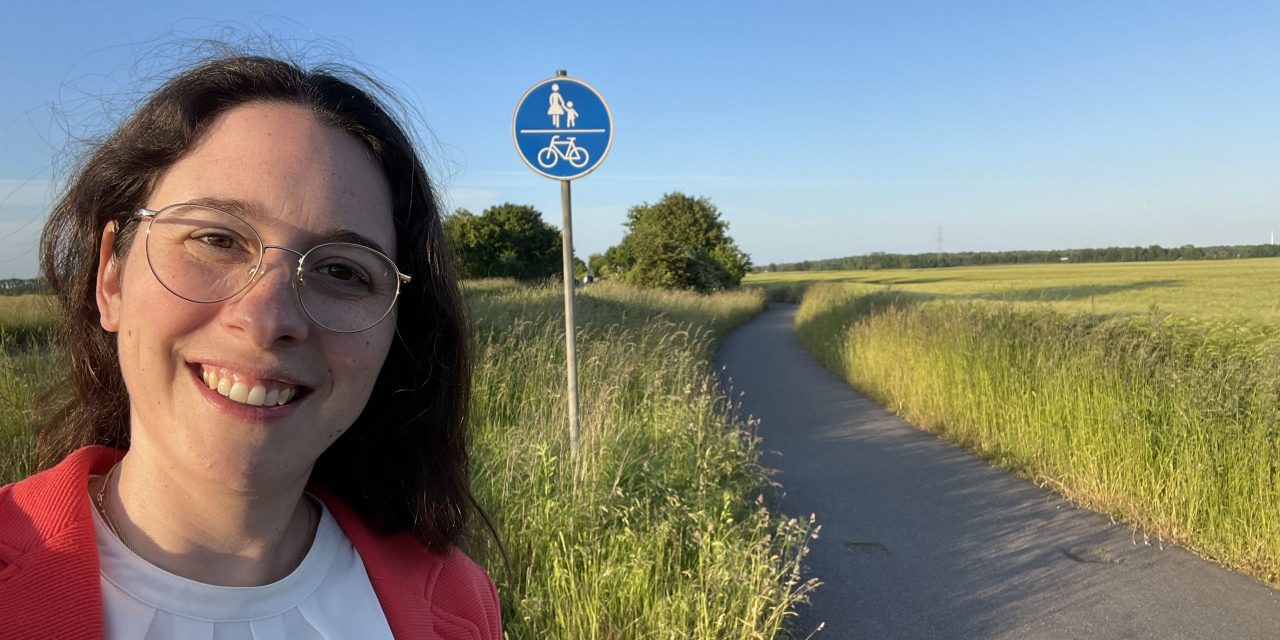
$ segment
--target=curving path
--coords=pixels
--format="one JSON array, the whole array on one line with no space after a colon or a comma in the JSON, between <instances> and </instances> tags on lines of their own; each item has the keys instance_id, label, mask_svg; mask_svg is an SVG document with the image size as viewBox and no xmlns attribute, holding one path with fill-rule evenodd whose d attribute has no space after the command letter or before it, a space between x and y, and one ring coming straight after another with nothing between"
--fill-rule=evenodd
<instances>
[{"instance_id":1,"label":"curving path","mask_svg":"<svg viewBox=\"0 0 1280 640\"><path fill-rule=\"evenodd\" d=\"M824 583L800 612L797 637L804 638L822 622L826 626L815 638L1184 639L1227 639L1280 638L1280 593L1249 577L1233 573L1177 547L1161 546L1103 515L1079 509L1048 491L989 466L985 461L911 426L857 393L810 357L791 330L795 306L776 305L727 337L715 359L735 397L741 392L742 412L760 418L765 465L778 470L775 479L783 485L781 510L796 517L816 513L822 531L808 558L808 573Z\"/></svg>"}]
</instances>

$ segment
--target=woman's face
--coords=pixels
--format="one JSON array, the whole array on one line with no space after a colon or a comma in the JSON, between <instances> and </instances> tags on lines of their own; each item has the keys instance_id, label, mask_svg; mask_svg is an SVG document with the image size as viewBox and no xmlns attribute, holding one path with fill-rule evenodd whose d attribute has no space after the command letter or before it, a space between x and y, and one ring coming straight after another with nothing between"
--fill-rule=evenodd
<instances>
[{"instance_id":1,"label":"woman's face","mask_svg":"<svg viewBox=\"0 0 1280 640\"><path fill-rule=\"evenodd\" d=\"M118 333L120 366L130 396L132 455L151 456L171 471L189 474L233 488L249 489L276 480L305 478L318 456L349 427L365 407L394 335L394 312L373 328L357 333L334 333L315 324L299 305L291 284L298 257L286 251L266 250L260 274L248 289L221 303L203 304L186 301L162 287L148 266L145 232L136 234L126 261L110 261L108 250L113 234L109 228L100 259L98 300L103 328ZM303 252L322 242L359 236L396 260L391 198L384 176L361 144L350 135L319 123L305 108L279 103L250 103L215 118L194 148L161 176L147 203L149 210L200 199L215 199L250 223L267 245L279 245ZM266 396L277 404L257 406Z\"/></svg>"}]
</instances>

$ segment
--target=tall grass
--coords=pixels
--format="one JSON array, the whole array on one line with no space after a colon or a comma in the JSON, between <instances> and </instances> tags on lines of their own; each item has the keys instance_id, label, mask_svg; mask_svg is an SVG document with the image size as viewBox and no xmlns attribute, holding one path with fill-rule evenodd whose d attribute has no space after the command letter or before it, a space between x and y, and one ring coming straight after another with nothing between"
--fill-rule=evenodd
<instances>
[{"instance_id":1,"label":"tall grass","mask_svg":"<svg viewBox=\"0 0 1280 640\"><path fill-rule=\"evenodd\" d=\"M38 397L58 377L55 363L47 349L28 350L28 346L19 339L0 333L0 447L8 453L0 457L0 486L15 481L34 473L35 453L35 431L33 427L39 414Z\"/></svg>"},{"instance_id":2,"label":"tall grass","mask_svg":"<svg viewBox=\"0 0 1280 640\"><path fill-rule=\"evenodd\" d=\"M54 361L47 346L52 335L52 298L35 295L0 296L0 445L7 454L0 457L0 485L12 482L31 474L34 470L35 434L33 427L39 394L52 384L57 374Z\"/></svg>"},{"instance_id":3,"label":"tall grass","mask_svg":"<svg viewBox=\"0 0 1280 640\"><path fill-rule=\"evenodd\" d=\"M923 296L827 284L812 287L797 312L796 329L803 342L823 361L861 390L913 422L971 448L1086 505L1110 513L1164 539L1180 542L1204 555L1276 583L1280 573L1280 329L1270 325L1182 319L1165 315L1103 316L997 303L931 301Z\"/></svg>"},{"instance_id":4,"label":"tall grass","mask_svg":"<svg viewBox=\"0 0 1280 640\"><path fill-rule=\"evenodd\" d=\"M768 303L758 290L742 289L723 292L708 296L679 291L640 288L604 281L581 287L576 290L576 313L581 324L592 327L606 327L614 325L640 326L651 320L662 320L681 325L694 325L710 331L718 338L762 311ZM558 315L563 323L563 294L559 284L544 286L530 286L507 278L464 281L464 291L471 304L473 318L482 332L501 329L519 322L550 315Z\"/></svg>"},{"instance_id":5,"label":"tall grass","mask_svg":"<svg viewBox=\"0 0 1280 640\"><path fill-rule=\"evenodd\" d=\"M54 328L53 324L54 302L51 296L33 295L0 296L0 340L9 352L30 347L40 347L48 344L52 337Z\"/></svg>"},{"instance_id":6,"label":"tall grass","mask_svg":"<svg viewBox=\"0 0 1280 640\"><path fill-rule=\"evenodd\" d=\"M581 289L578 299L582 450L575 461L567 448L562 301L559 287L530 287L511 281L467 282L464 290L475 321L476 371L473 410L473 489L494 520L508 549L512 571L507 574L495 543L480 532L472 533L470 550L498 580L507 635L511 639L676 638L743 639L784 637L786 621L815 583L799 574L811 523L781 519L767 512L762 497L765 482L750 426L736 422L724 393L716 388L709 360L716 339L762 310L766 302L760 292L733 292L710 296L642 290L602 283ZM34 443L31 417L37 391L51 383L56 373L48 342L48 316L32 312L32 301L6 309L0 302L0 440L12 453L1 458L0 484L31 474ZM11 324L1 314L13 311Z\"/></svg>"},{"instance_id":7,"label":"tall grass","mask_svg":"<svg viewBox=\"0 0 1280 640\"><path fill-rule=\"evenodd\" d=\"M507 287L487 283L469 293L479 337L473 419L475 443L473 480L480 501L491 508L510 554L513 573L504 576L495 547L477 535L477 551L498 578L510 638L780 638L793 606L814 586L798 573L809 524L771 517L760 499L765 484L748 426L734 423L725 397L716 390L708 359L714 338L763 308L760 294L723 294L709 297L597 285L582 290L578 305L582 448L576 461L568 449L560 290Z\"/></svg>"}]
</instances>

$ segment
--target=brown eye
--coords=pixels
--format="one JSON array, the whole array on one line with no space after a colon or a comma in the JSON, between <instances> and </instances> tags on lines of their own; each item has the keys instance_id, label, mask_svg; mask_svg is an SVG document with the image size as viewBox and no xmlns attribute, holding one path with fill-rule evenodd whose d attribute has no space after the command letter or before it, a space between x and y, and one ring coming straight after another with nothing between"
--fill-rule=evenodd
<instances>
[{"instance_id":1,"label":"brown eye","mask_svg":"<svg viewBox=\"0 0 1280 640\"><path fill-rule=\"evenodd\" d=\"M196 236L195 239L213 248L226 249L233 248L236 242L230 235L214 232Z\"/></svg>"},{"instance_id":2,"label":"brown eye","mask_svg":"<svg viewBox=\"0 0 1280 640\"><path fill-rule=\"evenodd\" d=\"M370 277L357 266L340 262L331 262L320 266L314 271L324 278L322 282L328 283L329 288L339 287L345 290L371 291L372 286Z\"/></svg>"},{"instance_id":3,"label":"brown eye","mask_svg":"<svg viewBox=\"0 0 1280 640\"><path fill-rule=\"evenodd\" d=\"M321 272L325 275L332 278L343 281L350 281L355 280L363 282L368 282L365 278L353 268L349 266L338 264L329 264L321 268Z\"/></svg>"}]
</instances>

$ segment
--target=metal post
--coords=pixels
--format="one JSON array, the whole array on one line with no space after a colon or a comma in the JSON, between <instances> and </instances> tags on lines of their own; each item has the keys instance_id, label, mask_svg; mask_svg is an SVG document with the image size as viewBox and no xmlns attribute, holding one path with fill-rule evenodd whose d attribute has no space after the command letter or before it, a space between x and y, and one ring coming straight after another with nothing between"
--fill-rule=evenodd
<instances>
[{"instance_id":1,"label":"metal post","mask_svg":"<svg viewBox=\"0 0 1280 640\"><path fill-rule=\"evenodd\" d=\"M567 384L569 400L570 438L571 452L575 460L578 458L579 425L578 410L579 406L578 397L574 292L575 282L573 259L571 224L571 200L569 180L561 180L562 209L562 237L565 302L565 312L567 367Z\"/></svg>"}]
</instances>

